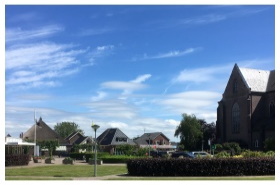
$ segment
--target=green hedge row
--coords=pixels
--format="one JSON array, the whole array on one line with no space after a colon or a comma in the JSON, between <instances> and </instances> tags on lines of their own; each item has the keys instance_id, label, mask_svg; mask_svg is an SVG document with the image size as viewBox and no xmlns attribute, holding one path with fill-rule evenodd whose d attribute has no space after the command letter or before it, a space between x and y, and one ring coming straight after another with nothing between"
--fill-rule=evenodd
<instances>
[{"instance_id":1,"label":"green hedge row","mask_svg":"<svg viewBox=\"0 0 280 185\"><path fill-rule=\"evenodd\" d=\"M15 166L28 165L30 160L29 161L30 157L28 154L12 155L9 154L8 156L6 153L5 158L5 166Z\"/></svg>"},{"instance_id":2,"label":"green hedge row","mask_svg":"<svg viewBox=\"0 0 280 185\"><path fill-rule=\"evenodd\" d=\"M148 159L131 159L127 161L128 174L134 176L240 176L244 175L248 176L261 175L275 175L275 158L271 157L263 157L261 158L208 158L186 159L164 159L160 158Z\"/></svg>"}]
</instances>

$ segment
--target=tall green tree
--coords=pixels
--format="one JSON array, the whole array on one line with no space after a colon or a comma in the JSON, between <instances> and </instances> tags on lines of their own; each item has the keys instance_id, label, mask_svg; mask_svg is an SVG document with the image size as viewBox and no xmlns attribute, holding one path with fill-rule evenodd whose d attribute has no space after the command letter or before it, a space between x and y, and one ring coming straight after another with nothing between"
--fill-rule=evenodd
<instances>
[{"instance_id":1,"label":"tall green tree","mask_svg":"<svg viewBox=\"0 0 280 185\"><path fill-rule=\"evenodd\" d=\"M84 131L79 128L79 125L73 122L60 122L62 123L58 123L54 126L54 130L63 138L66 138L68 136L72 133L76 131L78 131L83 134L84 134Z\"/></svg>"},{"instance_id":2,"label":"tall green tree","mask_svg":"<svg viewBox=\"0 0 280 185\"><path fill-rule=\"evenodd\" d=\"M176 137L180 137L180 144L184 145L184 149L189 150L196 150L200 148L201 148L201 143L203 134L201 126L199 119L197 119L195 115L182 114L182 118L181 122L177 128L176 128L174 136Z\"/></svg>"},{"instance_id":3,"label":"tall green tree","mask_svg":"<svg viewBox=\"0 0 280 185\"><path fill-rule=\"evenodd\" d=\"M49 153L50 158L52 159L52 155L54 151L55 152L57 146L58 148L59 144L57 140L44 140L42 141L38 141L38 145L43 149L47 149Z\"/></svg>"},{"instance_id":4,"label":"tall green tree","mask_svg":"<svg viewBox=\"0 0 280 185\"><path fill-rule=\"evenodd\" d=\"M211 142L214 142L216 135L216 126L213 121L212 123L208 123L203 119L199 119L199 120L203 134L203 142L204 140L203 145L204 145L203 148L205 149L209 149L210 146L208 146L208 141L210 138Z\"/></svg>"}]
</instances>

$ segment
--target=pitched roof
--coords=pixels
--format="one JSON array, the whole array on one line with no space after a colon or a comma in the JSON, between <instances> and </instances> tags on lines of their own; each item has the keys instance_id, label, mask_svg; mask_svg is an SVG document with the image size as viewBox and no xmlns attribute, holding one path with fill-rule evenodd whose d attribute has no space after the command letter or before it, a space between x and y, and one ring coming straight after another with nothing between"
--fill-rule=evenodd
<instances>
[{"instance_id":1,"label":"pitched roof","mask_svg":"<svg viewBox=\"0 0 280 185\"><path fill-rule=\"evenodd\" d=\"M73 144L80 144L84 141L88 139L90 139L92 142L92 138L87 136L85 136L81 133L78 131L74 131L76 132L71 133L69 136L65 138L66 141L71 140L71 138L75 136L75 135L79 135L79 137L75 140Z\"/></svg>"},{"instance_id":2,"label":"pitched roof","mask_svg":"<svg viewBox=\"0 0 280 185\"><path fill-rule=\"evenodd\" d=\"M161 135L167 139L169 142L169 138L165 136L162 132L156 132L152 133L144 133L142 136L135 140L136 143L140 145L147 145L149 144L148 142L150 137L150 140L153 140L160 135Z\"/></svg>"},{"instance_id":3,"label":"pitched roof","mask_svg":"<svg viewBox=\"0 0 280 185\"><path fill-rule=\"evenodd\" d=\"M275 72L274 70L270 71L264 70L255 69L247 68L239 68L239 71L242 77L245 84L246 84L247 88L250 88L252 92L263 92L274 91L275 89Z\"/></svg>"},{"instance_id":4,"label":"pitched roof","mask_svg":"<svg viewBox=\"0 0 280 185\"><path fill-rule=\"evenodd\" d=\"M40 118L39 121L36 121L36 139L37 141L44 140L53 140L58 139L59 143L62 144L66 144L66 141L52 129ZM23 139L25 139L34 140L35 136L35 123L32 127L23 134Z\"/></svg>"},{"instance_id":5,"label":"pitched roof","mask_svg":"<svg viewBox=\"0 0 280 185\"><path fill-rule=\"evenodd\" d=\"M120 129L116 128L110 128L106 130L99 136L98 136L97 140L100 145L117 145L126 144L130 144L134 145L135 144L132 139L129 139ZM127 140L127 142L120 142L116 141L116 138L126 138Z\"/></svg>"}]
</instances>

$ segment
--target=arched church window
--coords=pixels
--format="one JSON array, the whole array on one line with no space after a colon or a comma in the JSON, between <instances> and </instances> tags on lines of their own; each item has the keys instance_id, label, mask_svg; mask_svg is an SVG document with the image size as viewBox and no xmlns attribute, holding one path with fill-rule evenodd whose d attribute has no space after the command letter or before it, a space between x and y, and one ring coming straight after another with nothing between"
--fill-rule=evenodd
<instances>
[{"instance_id":1,"label":"arched church window","mask_svg":"<svg viewBox=\"0 0 280 185\"><path fill-rule=\"evenodd\" d=\"M233 106L232 111L232 132L235 133L239 133L240 125L240 109L238 104L236 102Z\"/></svg>"}]
</instances>

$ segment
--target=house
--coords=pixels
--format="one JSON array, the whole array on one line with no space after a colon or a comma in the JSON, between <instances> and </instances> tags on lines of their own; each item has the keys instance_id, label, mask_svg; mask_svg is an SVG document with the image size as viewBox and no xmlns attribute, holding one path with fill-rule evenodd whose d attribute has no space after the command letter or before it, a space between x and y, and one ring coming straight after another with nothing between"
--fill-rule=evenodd
<instances>
[{"instance_id":1,"label":"house","mask_svg":"<svg viewBox=\"0 0 280 185\"><path fill-rule=\"evenodd\" d=\"M92 137L86 136L85 136L81 133L78 131L74 131L76 132L71 133L69 136L65 138L66 143L67 151L70 152L72 147L73 147L73 145L91 144L93 144L93 140Z\"/></svg>"},{"instance_id":2,"label":"house","mask_svg":"<svg viewBox=\"0 0 280 185\"><path fill-rule=\"evenodd\" d=\"M32 141L36 143L39 141L48 140L57 140L60 146L55 150L58 152L65 152L66 150L66 144L67 144L64 138L63 138L51 128L43 121L41 117L40 118L33 126L20 136L23 140L28 141ZM35 152L37 156L39 152L36 152L35 150ZM38 148L37 150L39 150Z\"/></svg>"},{"instance_id":3,"label":"house","mask_svg":"<svg viewBox=\"0 0 280 185\"><path fill-rule=\"evenodd\" d=\"M110 129L106 129L99 137L98 135L97 141L99 145L101 150L107 152L111 152L109 153L114 154L118 145L128 144L131 145L136 145L133 141L133 140L127 137L120 129L116 128L108 128Z\"/></svg>"},{"instance_id":4,"label":"house","mask_svg":"<svg viewBox=\"0 0 280 185\"><path fill-rule=\"evenodd\" d=\"M136 144L140 146L141 147L150 147L156 150L175 150L176 148L176 146L172 145L168 137L167 137L161 132L155 132L153 133L145 133L140 137L135 140L134 140Z\"/></svg>"},{"instance_id":5,"label":"house","mask_svg":"<svg viewBox=\"0 0 280 185\"><path fill-rule=\"evenodd\" d=\"M216 128L216 138L218 143L228 142L232 141L239 142L241 146L246 147L250 149L257 150L263 149L265 139L270 138L275 139L275 70L270 71L246 68L240 68L236 63L227 83L222 99L218 102Z\"/></svg>"},{"instance_id":6,"label":"house","mask_svg":"<svg viewBox=\"0 0 280 185\"><path fill-rule=\"evenodd\" d=\"M34 147L35 145L35 143L27 142L23 141L22 138L16 138L12 137L8 134L5 138L5 153L6 155L13 154L27 154L29 149L27 148L31 147Z\"/></svg>"}]
</instances>

